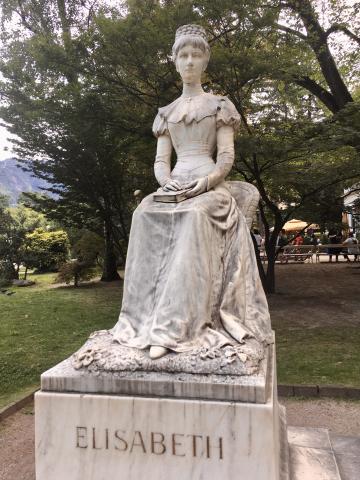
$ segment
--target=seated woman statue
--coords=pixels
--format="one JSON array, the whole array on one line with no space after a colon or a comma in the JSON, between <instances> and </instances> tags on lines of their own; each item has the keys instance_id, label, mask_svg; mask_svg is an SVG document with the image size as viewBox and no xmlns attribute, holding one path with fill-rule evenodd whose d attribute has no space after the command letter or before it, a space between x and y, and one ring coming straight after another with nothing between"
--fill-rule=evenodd
<instances>
[{"instance_id":1,"label":"seated woman statue","mask_svg":"<svg viewBox=\"0 0 360 480\"><path fill-rule=\"evenodd\" d=\"M244 342L245 338L254 338L260 342L272 343L272 335L266 298L259 277L252 240L245 220L224 181L231 169L234 159L234 131L241 119L230 99L204 92L200 80L209 60L210 52L204 28L196 25L184 25L177 30L173 51L173 61L183 81L183 94L169 105L159 109L153 125L153 131L158 140L154 171L163 192L185 191L186 200L179 203L165 203L154 201L154 194L147 196L135 210L133 217L126 266L123 302L119 320L111 332L115 340L123 345L140 349L150 349L150 359L159 358L169 352L186 352L198 347L219 348ZM173 171L170 162L173 147L178 156ZM217 152L215 164L212 156Z\"/></svg>"}]
</instances>

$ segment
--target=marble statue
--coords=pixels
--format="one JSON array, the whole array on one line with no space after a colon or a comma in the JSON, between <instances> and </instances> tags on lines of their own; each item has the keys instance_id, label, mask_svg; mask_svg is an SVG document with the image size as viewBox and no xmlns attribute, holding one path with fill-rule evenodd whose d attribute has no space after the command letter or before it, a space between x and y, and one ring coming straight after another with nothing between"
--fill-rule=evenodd
<instances>
[{"instance_id":1,"label":"marble statue","mask_svg":"<svg viewBox=\"0 0 360 480\"><path fill-rule=\"evenodd\" d=\"M206 93L201 86L201 77L209 61L210 51L204 28L196 25L184 25L177 30L172 52L175 65L183 81L183 94L169 105L159 109L153 125L153 133L158 138L154 172L162 192L185 192L186 200L179 203L154 202L154 193L146 197L135 210L133 217L126 265L123 302L118 322L110 332L114 340L123 346L149 351L150 359L158 359L170 352L188 352L200 347L209 348L222 348L243 343L249 338L265 345L273 341L267 302L259 277L252 241L246 222L224 180L231 170L234 159L234 132L241 118L229 98ZM173 148L178 159L172 170L170 161Z\"/></svg>"},{"instance_id":2,"label":"marble statue","mask_svg":"<svg viewBox=\"0 0 360 480\"><path fill-rule=\"evenodd\" d=\"M201 76L209 59L209 47L204 30L196 25L184 25L177 30L173 53L175 64L184 84L182 95L168 106L160 108L152 127L158 140L154 171L161 188L141 201L134 212L128 249L122 307L118 322L112 329L94 332L80 350L41 376L41 391L35 394L36 480L94 480L116 478L157 480L239 478L251 480L289 480L288 450L285 413L278 403L274 344L266 298L259 277L254 249L247 222L251 222L259 197L255 187L245 182L225 182L234 160L234 132L239 123L239 114L229 99L204 92L201 86ZM176 165L172 170L170 160L173 148L177 154Z\"/></svg>"}]
</instances>

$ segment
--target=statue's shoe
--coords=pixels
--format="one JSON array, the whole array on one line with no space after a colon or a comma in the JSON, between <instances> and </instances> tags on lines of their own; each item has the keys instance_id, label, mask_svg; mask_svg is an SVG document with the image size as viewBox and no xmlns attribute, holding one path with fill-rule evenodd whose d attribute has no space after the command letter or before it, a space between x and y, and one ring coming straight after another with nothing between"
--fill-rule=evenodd
<instances>
[{"instance_id":1,"label":"statue's shoe","mask_svg":"<svg viewBox=\"0 0 360 480\"><path fill-rule=\"evenodd\" d=\"M161 346L151 346L150 349L149 355L151 359L157 359L162 357L168 353L169 351L170 350L166 348Z\"/></svg>"}]
</instances>

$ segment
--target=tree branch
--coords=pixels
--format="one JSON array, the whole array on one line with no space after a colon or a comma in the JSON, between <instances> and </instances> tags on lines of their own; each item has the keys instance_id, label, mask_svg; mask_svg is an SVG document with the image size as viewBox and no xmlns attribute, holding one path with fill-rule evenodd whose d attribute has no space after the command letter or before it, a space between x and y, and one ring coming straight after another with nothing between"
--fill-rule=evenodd
<instances>
[{"instance_id":1,"label":"tree branch","mask_svg":"<svg viewBox=\"0 0 360 480\"><path fill-rule=\"evenodd\" d=\"M338 112L339 107L333 95L327 90L323 87L307 76L296 78L294 80L296 84L304 88L314 95L334 114Z\"/></svg>"},{"instance_id":2,"label":"tree branch","mask_svg":"<svg viewBox=\"0 0 360 480\"><path fill-rule=\"evenodd\" d=\"M360 37L355 34L348 29L345 25L341 24L333 24L325 33L326 37L327 37L332 33L337 32L341 32L345 34L360 45Z\"/></svg>"},{"instance_id":3,"label":"tree branch","mask_svg":"<svg viewBox=\"0 0 360 480\"><path fill-rule=\"evenodd\" d=\"M298 31L281 24L275 23L275 26L280 30L287 33L290 33L307 42L308 41L308 37L300 32Z\"/></svg>"},{"instance_id":4,"label":"tree branch","mask_svg":"<svg viewBox=\"0 0 360 480\"><path fill-rule=\"evenodd\" d=\"M295 210L302 206L306 200L308 198L330 187L338 184L344 181L359 178L359 174L357 173L358 174L354 174L347 176L336 178L335 180L325 184L321 185L318 187L302 195L300 201L298 202Z\"/></svg>"},{"instance_id":5,"label":"tree branch","mask_svg":"<svg viewBox=\"0 0 360 480\"><path fill-rule=\"evenodd\" d=\"M30 31L35 34L39 33L37 29L34 28L28 21L26 17L25 11L24 11L22 2L19 0L18 1L18 7L19 9L14 8L14 12L18 14L21 20L22 25Z\"/></svg>"}]
</instances>

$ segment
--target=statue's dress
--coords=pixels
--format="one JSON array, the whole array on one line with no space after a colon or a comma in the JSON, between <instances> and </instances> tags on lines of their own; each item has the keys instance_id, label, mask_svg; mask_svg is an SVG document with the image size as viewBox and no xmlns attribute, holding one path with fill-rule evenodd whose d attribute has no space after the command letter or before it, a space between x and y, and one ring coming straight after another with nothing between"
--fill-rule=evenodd
<instances>
[{"instance_id":1,"label":"statue's dress","mask_svg":"<svg viewBox=\"0 0 360 480\"><path fill-rule=\"evenodd\" d=\"M179 203L165 203L155 202L152 195L147 196L136 209L133 215L126 265L123 301L119 319L112 331L115 340L124 345L144 349L152 345L162 346L177 352L184 352L200 346L211 348L241 342L248 337L253 337L262 342L272 343L272 336L267 301L260 280L252 240L243 215L239 210L224 181L207 192ZM181 97L167 107L161 108L154 122L153 130L156 136L169 135L177 155L176 165L170 177L183 182L203 177L214 171L215 163L212 157L216 148L217 129L223 125L236 126L240 118L233 104L226 98L204 93L189 99Z\"/></svg>"}]
</instances>

